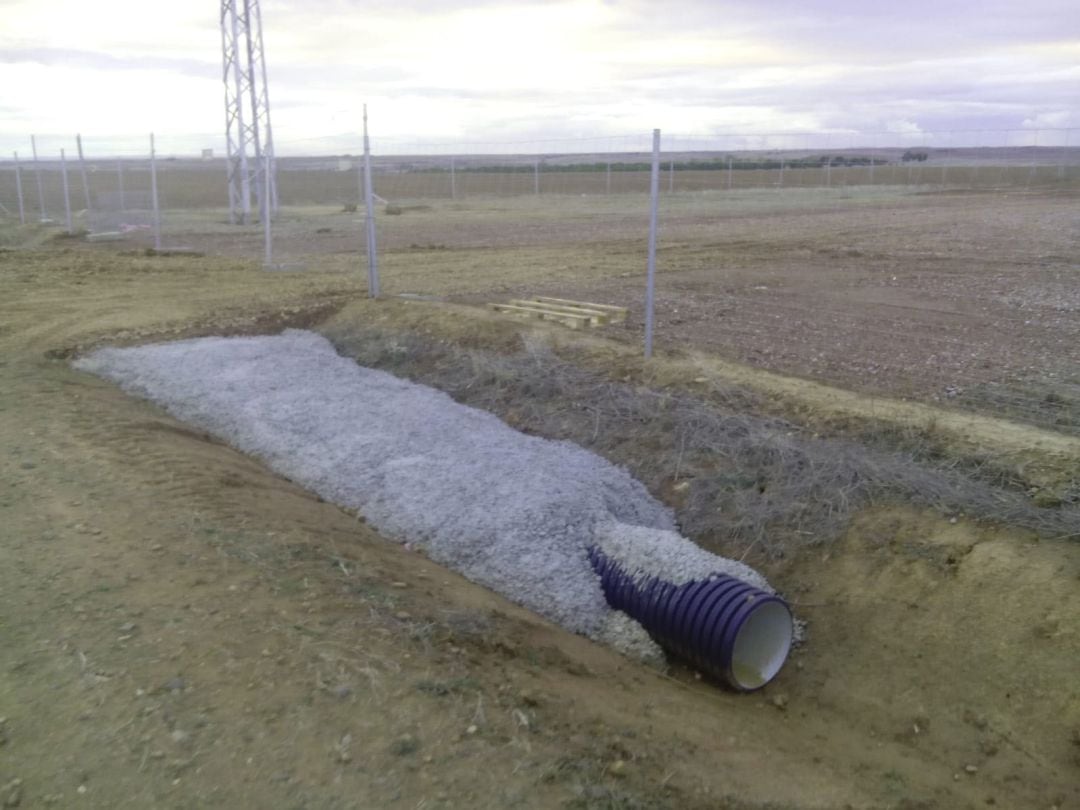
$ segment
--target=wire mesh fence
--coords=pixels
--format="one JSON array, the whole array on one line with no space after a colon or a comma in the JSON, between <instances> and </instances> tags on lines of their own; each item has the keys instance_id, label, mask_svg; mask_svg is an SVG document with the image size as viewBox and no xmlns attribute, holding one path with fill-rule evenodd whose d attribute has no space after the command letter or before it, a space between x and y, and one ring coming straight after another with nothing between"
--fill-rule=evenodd
<instances>
[{"instance_id":1,"label":"wire mesh fence","mask_svg":"<svg viewBox=\"0 0 1080 810\"><path fill-rule=\"evenodd\" d=\"M882 396L908 398L1015 418L1067 433L1080 434L1080 299L1077 203L1080 198L1080 138L1075 130L987 132L663 135L660 179L656 339L658 349L699 349L756 366ZM644 329L645 264L649 218L650 137L587 138L570 141L436 144L373 140L372 181L383 293L481 304L544 296L627 307L630 317L607 331L616 339L641 340ZM154 188L148 144L124 144L123 152L92 138L81 139L81 161L71 139L37 138L37 162L23 154L0 167L0 216L50 221L88 237L130 249L155 248ZM272 269L366 273L361 141L353 154L309 154L308 142L277 142L277 179L280 208L272 223ZM155 167L162 250L192 251L265 261L269 256L263 223L230 224L224 159L208 154L196 156L159 136ZM66 148L67 195L59 149Z\"/></svg>"}]
</instances>

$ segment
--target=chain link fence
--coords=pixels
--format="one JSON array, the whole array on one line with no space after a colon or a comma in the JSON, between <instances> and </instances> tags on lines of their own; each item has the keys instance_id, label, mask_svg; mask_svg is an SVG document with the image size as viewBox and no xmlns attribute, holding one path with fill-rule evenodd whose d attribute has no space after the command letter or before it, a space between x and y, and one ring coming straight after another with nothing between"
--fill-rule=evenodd
<instances>
[{"instance_id":1,"label":"chain link fence","mask_svg":"<svg viewBox=\"0 0 1080 810\"><path fill-rule=\"evenodd\" d=\"M1066 433L1080 434L1080 138L1074 129L994 132L663 135L660 179L656 336L657 349L697 349L751 365L884 397L906 398L1018 419ZM382 293L483 305L543 296L626 307L627 320L605 328L614 339L641 341L649 210L650 137L643 136L544 142L432 144L373 140L371 163ZM355 154L312 155L306 142L276 144L279 210L273 219L269 249L263 223L230 224L224 158L184 154L167 138L158 139L157 155L109 152L106 144L84 139L82 162L70 142L38 138L36 162L22 158L0 166L0 216L68 228L107 249L158 249L246 258L277 271L325 270L364 274L366 270L361 158ZM66 148L67 195L58 151Z\"/></svg>"}]
</instances>

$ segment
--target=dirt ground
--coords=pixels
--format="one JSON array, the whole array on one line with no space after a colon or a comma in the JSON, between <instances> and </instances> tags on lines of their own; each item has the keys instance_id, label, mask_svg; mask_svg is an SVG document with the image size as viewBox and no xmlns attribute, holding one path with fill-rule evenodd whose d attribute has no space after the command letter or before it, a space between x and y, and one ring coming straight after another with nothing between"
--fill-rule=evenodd
<instances>
[{"instance_id":1,"label":"dirt ground","mask_svg":"<svg viewBox=\"0 0 1080 810\"><path fill-rule=\"evenodd\" d=\"M722 214L686 198L668 201L658 257L656 332L659 347L690 347L765 369L836 384L856 391L1002 415L1074 433L1080 432L1080 225L1071 213L1076 198L1018 193L1006 196L994 194L935 194L859 199L853 193L812 208L753 206ZM540 279L514 283L509 295L549 295L622 304L639 316L628 323L629 340L639 341L643 330L640 274L631 279Z\"/></svg>"},{"instance_id":2,"label":"dirt ground","mask_svg":"<svg viewBox=\"0 0 1080 810\"><path fill-rule=\"evenodd\" d=\"M661 201L655 338L659 347L696 349L737 362L871 394L996 415L1080 435L1080 227L1074 214L1080 191L1073 182L1050 187L973 190L915 186L744 189L665 194ZM647 200L638 194L439 198L432 184L429 197L394 199L399 215L378 211L378 230L384 292L432 296L472 304L535 294L621 304L632 312L621 337L639 345L642 339ZM287 209L275 225L274 261L290 266L357 268L363 228L357 216L332 206ZM193 247L210 254L254 258L262 255L264 237L257 226L240 229L224 224L224 212L165 211L165 244ZM146 230L132 234L133 245L151 244Z\"/></svg>"},{"instance_id":3,"label":"dirt ground","mask_svg":"<svg viewBox=\"0 0 1080 810\"><path fill-rule=\"evenodd\" d=\"M240 454L67 364L71 355L92 346L200 334L234 334L371 319L451 340L475 333L461 313L432 303L364 302L360 275L314 258L305 273L269 273L242 259L146 256L63 243L58 247L0 252L0 786L0 805L10 807L569 808L1080 808L1080 545L970 519L884 503L861 512L839 542L778 561L757 560L807 623L807 638L774 683L752 696L727 693L681 669L659 674L566 632L375 534L359 518L320 500ZM458 275L442 283L464 297L478 281ZM687 374L677 357L656 362L671 375ZM618 350L625 335L596 336Z\"/></svg>"}]
</instances>

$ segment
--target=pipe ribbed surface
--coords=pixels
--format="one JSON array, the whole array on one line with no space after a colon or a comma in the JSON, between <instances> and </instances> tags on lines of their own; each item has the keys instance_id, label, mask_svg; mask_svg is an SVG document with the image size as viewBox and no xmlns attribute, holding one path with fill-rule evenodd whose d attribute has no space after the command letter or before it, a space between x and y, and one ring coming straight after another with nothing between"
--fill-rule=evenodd
<instances>
[{"instance_id":1,"label":"pipe ribbed surface","mask_svg":"<svg viewBox=\"0 0 1080 810\"><path fill-rule=\"evenodd\" d=\"M637 620L661 646L700 670L740 691L750 691L762 687L777 674L787 657L795 633L790 608L780 597L724 574L716 574L706 579L677 584L655 577L629 573L597 546L589 548L589 559L600 580L608 604Z\"/></svg>"}]
</instances>

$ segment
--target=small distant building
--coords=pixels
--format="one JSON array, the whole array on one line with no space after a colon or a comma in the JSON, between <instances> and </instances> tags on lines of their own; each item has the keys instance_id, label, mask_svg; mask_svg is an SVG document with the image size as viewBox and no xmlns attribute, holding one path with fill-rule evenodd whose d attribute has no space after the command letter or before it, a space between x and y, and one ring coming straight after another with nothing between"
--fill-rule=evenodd
<instances>
[{"instance_id":1,"label":"small distant building","mask_svg":"<svg viewBox=\"0 0 1080 810\"><path fill-rule=\"evenodd\" d=\"M353 170L353 160L348 157L343 157L338 159L338 170L344 172Z\"/></svg>"},{"instance_id":2,"label":"small distant building","mask_svg":"<svg viewBox=\"0 0 1080 810\"><path fill-rule=\"evenodd\" d=\"M213 159L214 155L214 150L211 148L203 148L201 151L201 156L203 160L209 160Z\"/></svg>"}]
</instances>

